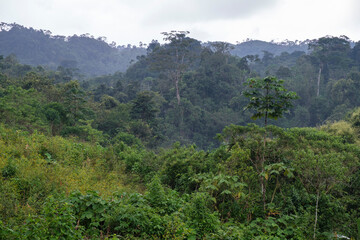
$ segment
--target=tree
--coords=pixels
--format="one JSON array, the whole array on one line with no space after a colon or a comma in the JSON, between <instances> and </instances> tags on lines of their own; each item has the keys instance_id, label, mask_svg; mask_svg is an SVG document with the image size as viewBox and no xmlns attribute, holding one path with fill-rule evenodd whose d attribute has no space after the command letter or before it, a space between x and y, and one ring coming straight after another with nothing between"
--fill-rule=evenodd
<instances>
[{"instance_id":1,"label":"tree","mask_svg":"<svg viewBox=\"0 0 360 240\"><path fill-rule=\"evenodd\" d=\"M174 69L169 74L171 79L173 79L175 83L176 91L176 95L178 103L179 106L180 104L180 95L179 88L178 84L182 77L182 75L186 67L185 62L184 62L187 51L183 49L187 44L184 45L186 36L190 32L186 31L173 31L169 32L163 32L164 38L165 41L169 41L172 46L173 44L174 48L173 58L172 60L174 64Z\"/></svg>"},{"instance_id":2,"label":"tree","mask_svg":"<svg viewBox=\"0 0 360 240\"><path fill-rule=\"evenodd\" d=\"M64 103L67 107L66 110L68 113L68 119L71 123L69 124L74 126L78 121L80 119L85 119L86 113L87 113L86 104L86 94L77 81L71 81L63 85L63 89L62 90L64 99Z\"/></svg>"},{"instance_id":3,"label":"tree","mask_svg":"<svg viewBox=\"0 0 360 240\"><path fill-rule=\"evenodd\" d=\"M52 102L44 106L44 114L46 119L50 124L51 132L54 136L60 133L62 129L64 124L66 124L68 120L67 115L67 113L64 106L60 103L56 102Z\"/></svg>"},{"instance_id":4,"label":"tree","mask_svg":"<svg viewBox=\"0 0 360 240\"><path fill-rule=\"evenodd\" d=\"M196 55L200 54L201 48L200 42L194 39L187 37L189 33L188 31L173 31L169 32L163 32L164 40L169 43L162 46L160 46L154 43L149 47L152 52L149 54L150 66L151 69L159 71L161 73L165 74L166 78L172 82L175 86L176 93L177 105L180 106L181 99L180 92L180 87L179 85L185 72L191 67L194 62Z\"/></svg>"},{"instance_id":5,"label":"tree","mask_svg":"<svg viewBox=\"0 0 360 240\"><path fill-rule=\"evenodd\" d=\"M288 130L289 136L286 141L282 142L283 149L290 149L288 157L292 160L291 164L297 173L297 178L299 178L308 193L314 193L316 196L313 238L316 239L316 231L318 219L319 201L322 194L327 194L332 191L341 192L342 187L346 185L350 180L352 174L358 169L359 159L359 148L353 144L344 143L344 138L340 136L336 136L320 131L312 129L295 129Z\"/></svg>"},{"instance_id":6,"label":"tree","mask_svg":"<svg viewBox=\"0 0 360 240\"><path fill-rule=\"evenodd\" d=\"M314 50L312 54L315 58L316 65L318 65L319 69L317 83L317 97L320 93L320 84L322 74L326 83L330 77L330 70L334 68L339 68L337 72L342 74L346 74L348 67L349 69L350 63L348 57L350 53L351 49L350 45L349 38L345 36L335 37L327 36L311 41L308 46L310 50ZM339 71L344 70L346 71Z\"/></svg>"},{"instance_id":7,"label":"tree","mask_svg":"<svg viewBox=\"0 0 360 240\"><path fill-rule=\"evenodd\" d=\"M154 87L154 91L156 88L170 103L172 100L173 91L175 92L176 102L175 104L170 104L175 108L176 117L179 121L178 127L180 139L184 136L184 116L185 106L182 105L182 99L181 88L186 85L182 83L185 73L194 68L195 65L199 63L200 59L199 58L202 48L200 42L187 36L190 33L187 31L173 31L169 32L163 32L164 39L167 43L160 46L153 42L149 50L150 52L146 58L148 66L151 70L153 74L145 77L155 77L159 78ZM144 78L140 80L143 81Z\"/></svg>"},{"instance_id":8,"label":"tree","mask_svg":"<svg viewBox=\"0 0 360 240\"><path fill-rule=\"evenodd\" d=\"M230 51L234 49L234 46L229 43L223 42L212 42L214 43L210 43L211 48L215 50L214 51L215 53L219 53L225 56L225 63L228 64L228 57L231 56Z\"/></svg>"},{"instance_id":9,"label":"tree","mask_svg":"<svg viewBox=\"0 0 360 240\"><path fill-rule=\"evenodd\" d=\"M283 80L279 80L274 77L267 77L263 79L256 79L252 78L247 80L244 84L249 88L243 92L243 95L249 98L251 100L245 108L245 110L250 109L254 109L255 113L252 115L252 119L256 119L264 117L265 130L263 140L263 146L262 157L259 157L259 171L261 189L263 201L264 214L266 210L266 188L264 180L265 166L266 135L267 135L266 129L268 121L268 118L276 119L282 117L284 113L288 111L288 110L292 105L291 101L297 98L296 92L289 91L283 87Z\"/></svg>"},{"instance_id":10,"label":"tree","mask_svg":"<svg viewBox=\"0 0 360 240\"><path fill-rule=\"evenodd\" d=\"M255 120L256 119L264 117L265 128L268 122L268 118L276 119L282 117L284 113L288 112L289 108L293 106L291 101L298 98L296 93L288 90L283 87L284 80L279 80L275 77L270 77L270 76L263 79L258 79L252 78L247 80L245 83L248 89L243 92L244 96L250 99L250 101L244 110L250 109L254 109L255 111L251 118Z\"/></svg>"},{"instance_id":11,"label":"tree","mask_svg":"<svg viewBox=\"0 0 360 240\"><path fill-rule=\"evenodd\" d=\"M354 47L352 49L350 53L350 56L352 60L353 60L355 65L359 66L360 64L360 41L356 42Z\"/></svg>"},{"instance_id":12,"label":"tree","mask_svg":"<svg viewBox=\"0 0 360 240\"><path fill-rule=\"evenodd\" d=\"M156 113L160 111L154 99L155 95L153 92L145 91L143 92L138 93L136 99L133 100L132 103L133 104L130 111L131 117L134 119L140 119L149 124L154 122L154 121L156 117Z\"/></svg>"}]
</instances>

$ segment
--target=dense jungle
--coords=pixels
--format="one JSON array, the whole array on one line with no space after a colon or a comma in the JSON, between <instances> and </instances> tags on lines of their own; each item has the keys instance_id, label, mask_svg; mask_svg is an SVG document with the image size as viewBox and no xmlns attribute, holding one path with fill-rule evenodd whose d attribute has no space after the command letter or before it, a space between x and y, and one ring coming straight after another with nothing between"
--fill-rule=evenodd
<instances>
[{"instance_id":1,"label":"dense jungle","mask_svg":"<svg viewBox=\"0 0 360 240\"><path fill-rule=\"evenodd\" d=\"M46 31L30 29L14 24L10 30L0 32L0 239L360 239L360 42L354 42L345 36L328 36L299 43L268 43L252 41L236 45L224 42L201 42L190 37L187 31L163 32L164 44L154 40L147 45L118 47L102 38L95 39L91 36L55 37Z\"/></svg>"}]
</instances>

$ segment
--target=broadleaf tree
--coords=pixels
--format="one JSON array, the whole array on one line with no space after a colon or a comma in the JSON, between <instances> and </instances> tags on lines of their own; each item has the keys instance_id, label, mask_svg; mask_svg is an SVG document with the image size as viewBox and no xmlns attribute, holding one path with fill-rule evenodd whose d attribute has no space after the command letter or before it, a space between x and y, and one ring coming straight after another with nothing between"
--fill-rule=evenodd
<instances>
[{"instance_id":1,"label":"broadleaf tree","mask_svg":"<svg viewBox=\"0 0 360 240\"><path fill-rule=\"evenodd\" d=\"M297 98L297 94L295 92L289 91L283 86L284 81L276 78L276 77L269 76L263 79L257 78L251 78L246 81L245 85L247 88L243 93L244 96L249 98L250 102L246 106L244 109L245 110L251 109L255 111L251 118L255 120L256 119L264 117L264 121L265 129L263 140L263 150L261 154L262 156L258 158L259 164L259 170L258 172L261 189L264 213L266 213L266 186L264 178L265 174L265 161L266 139L267 134L266 129L269 118L276 119L282 117L284 113L288 112L290 107L292 107L292 100L295 100Z\"/></svg>"},{"instance_id":2,"label":"broadleaf tree","mask_svg":"<svg viewBox=\"0 0 360 240\"><path fill-rule=\"evenodd\" d=\"M242 93L245 97L249 98L250 101L243 110L255 110L255 112L251 118L255 120L256 119L264 117L264 122L266 128L268 121L269 118L275 119L275 120L282 117L284 113L288 112L292 106L292 100L297 99L297 94L292 91L288 91L283 85L284 81L280 80L275 77L270 76L263 79L249 78L245 83L247 89Z\"/></svg>"}]
</instances>

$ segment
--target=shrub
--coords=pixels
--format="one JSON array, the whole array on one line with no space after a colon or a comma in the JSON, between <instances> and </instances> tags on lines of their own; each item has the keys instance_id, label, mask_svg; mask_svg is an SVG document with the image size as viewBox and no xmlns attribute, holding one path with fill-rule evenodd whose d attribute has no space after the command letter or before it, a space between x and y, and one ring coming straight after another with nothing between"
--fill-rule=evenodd
<instances>
[{"instance_id":1,"label":"shrub","mask_svg":"<svg viewBox=\"0 0 360 240\"><path fill-rule=\"evenodd\" d=\"M57 198L50 196L47 200L42 210L40 215L29 215L26 220L25 224L20 231L22 239L53 239L76 240L82 238L81 231L77 226L76 220L73 212L71 204L63 198Z\"/></svg>"}]
</instances>

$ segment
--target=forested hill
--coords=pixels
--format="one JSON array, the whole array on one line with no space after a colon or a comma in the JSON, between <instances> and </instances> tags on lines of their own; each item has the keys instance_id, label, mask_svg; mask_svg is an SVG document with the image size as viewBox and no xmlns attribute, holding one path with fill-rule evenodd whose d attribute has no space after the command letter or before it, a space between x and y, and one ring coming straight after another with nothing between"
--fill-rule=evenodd
<instances>
[{"instance_id":1,"label":"forested hill","mask_svg":"<svg viewBox=\"0 0 360 240\"><path fill-rule=\"evenodd\" d=\"M70 36L70 37L52 35L50 31L30 28L15 24L0 23L0 55L7 56L11 54L15 54L20 63L32 65L36 66L41 65L55 69L59 66L70 68L79 69L80 73L90 76L95 75L113 74L118 71L123 72L128 68L131 62L136 60L137 57L146 53L146 48L128 45L116 46L116 43L107 43L105 37L95 38L88 34ZM275 55L279 55L283 52L291 53L295 51L302 51L306 52L308 48L307 42L285 42L281 43L267 42L256 40L249 40L232 46L231 54L241 57L248 55L259 55L261 58L265 52Z\"/></svg>"},{"instance_id":2,"label":"forested hill","mask_svg":"<svg viewBox=\"0 0 360 240\"><path fill-rule=\"evenodd\" d=\"M49 66L50 68L55 69L59 66L70 68L78 68L82 74L91 75L100 75L112 73L118 71L122 72L126 70L132 61L136 60L137 56L144 54L146 49L129 45L117 47L115 43L108 44L105 37L95 38L87 33L79 36L75 35L70 37L60 36L53 36L50 31L42 30L36 30L32 28L27 28L17 24L12 24L0 23L0 55L6 56L11 54L15 54L19 61L24 64Z\"/></svg>"},{"instance_id":3,"label":"forested hill","mask_svg":"<svg viewBox=\"0 0 360 240\"><path fill-rule=\"evenodd\" d=\"M292 53L296 51L300 51L307 52L308 50L308 46L309 40L303 41L286 41L278 43L274 42L268 42L257 40L246 40L245 42L239 43L233 46L234 48L230 51L232 55L237 55L235 56L243 57L249 55L258 55L262 57L265 51L274 55L279 55L284 52Z\"/></svg>"},{"instance_id":4,"label":"forested hill","mask_svg":"<svg viewBox=\"0 0 360 240\"><path fill-rule=\"evenodd\" d=\"M247 101L243 94L245 81L250 78L263 78L270 75L284 80L285 87L297 93L299 97L294 103L294 107L282 119L269 123L284 127L311 127L343 119L360 104L358 92L360 88L360 41L353 46L351 40L344 36L338 37L323 37L309 42L310 49L308 53L301 51L290 53L284 52L277 56L266 51L263 56L251 55L240 57L231 55L232 47L230 43L218 42L204 44L179 32L171 32L164 35L169 39L163 44L153 40L146 50L147 54L140 57L123 73L119 72L90 78L79 79L79 75L67 67L74 67L70 62L55 71L21 64L11 55L0 56L0 85L4 88L14 85L27 90L33 88L46 91L45 95L56 95L52 102L61 102L62 108L66 109L70 107L60 96L74 91L82 94L81 102L88 101L87 107L94 109L91 114L87 110L81 115L67 120L63 119L54 131L58 133L76 132L84 123L78 120L92 121L91 126L111 137L123 132L136 136L148 147L166 147L178 141L182 144L194 144L203 149L215 147L219 144L214 138L223 128L231 124L245 125L251 121L249 111L243 111ZM114 49L103 41L85 37L74 37L62 40L40 31L40 35L48 39L54 39L65 46L86 40L111 53ZM42 87L59 84L59 91L55 94L48 91ZM45 109L49 107L59 114L69 117L71 113L43 105ZM15 117L10 118L8 113L3 115L11 124L15 123ZM7 32L16 31L21 32L22 27L14 27ZM94 61L92 65L80 64L90 68L96 63L94 58L87 58ZM82 49L87 55L96 55L92 52ZM40 49L46 49L51 47L43 44ZM37 31L27 29L35 35ZM24 51L27 47L18 47ZM180 63L178 53L182 56ZM45 117L38 115L39 120ZM19 126L24 126L22 120Z\"/></svg>"},{"instance_id":5,"label":"forested hill","mask_svg":"<svg viewBox=\"0 0 360 240\"><path fill-rule=\"evenodd\" d=\"M323 37L309 42L310 52L284 52L277 56L265 51L263 56L249 55L242 57L230 55L232 45L217 41L207 46L183 32L164 32L166 43L150 42L146 55L142 55L126 71L79 80L72 70L62 67L53 70L19 63L13 55L0 56L0 240L67 239L242 239L246 240L261 239L360 239L360 41L353 46L347 37ZM84 37L77 37L60 40L41 30L39 36L56 41L62 46L88 41L107 53L115 50L103 41ZM32 48L52 49L45 43L21 46L22 51ZM90 56L93 52L81 49ZM20 31L20 27L7 32ZM35 35L37 31L27 29Z\"/></svg>"}]
</instances>

